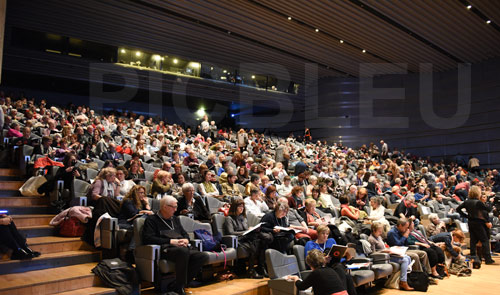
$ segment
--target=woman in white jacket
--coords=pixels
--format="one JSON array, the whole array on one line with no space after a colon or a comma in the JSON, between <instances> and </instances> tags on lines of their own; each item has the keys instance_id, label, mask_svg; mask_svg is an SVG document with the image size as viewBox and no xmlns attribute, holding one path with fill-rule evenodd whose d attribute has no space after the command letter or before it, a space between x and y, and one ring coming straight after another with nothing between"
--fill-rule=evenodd
<instances>
[{"instance_id":1,"label":"woman in white jacket","mask_svg":"<svg viewBox=\"0 0 500 295\"><path fill-rule=\"evenodd\" d=\"M384 227L384 232L386 233L390 230L390 226L389 222L385 218L385 208L381 203L381 198L376 196L375 196L370 199L370 213L368 217L365 218L369 220L373 223L377 222L378 223L382 224Z\"/></svg>"}]
</instances>

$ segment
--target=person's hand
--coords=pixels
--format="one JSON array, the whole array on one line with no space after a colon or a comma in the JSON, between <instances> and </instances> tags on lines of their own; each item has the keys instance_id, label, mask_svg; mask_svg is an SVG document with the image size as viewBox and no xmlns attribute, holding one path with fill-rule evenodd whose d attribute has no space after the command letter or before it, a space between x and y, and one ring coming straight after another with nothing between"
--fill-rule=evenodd
<instances>
[{"instance_id":1,"label":"person's hand","mask_svg":"<svg viewBox=\"0 0 500 295\"><path fill-rule=\"evenodd\" d=\"M274 228L273 231L273 232L278 233L280 232L280 229L278 229Z\"/></svg>"},{"instance_id":2,"label":"person's hand","mask_svg":"<svg viewBox=\"0 0 500 295\"><path fill-rule=\"evenodd\" d=\"M287 281L291 281L295 282L300 279L299 278L299 277L295 275L288 275L286 278Z\"/></svg>"},{"instance_id":3,"label":"person's hand","mask_svg":"<svg viewBox=\"0 0 500 295\"><path fill-rule=\"evenodd\" d=\"M427 244L422 243L421 247L422 246L426 248L430 248L430 246L431 245Z\"/></svg>"},{"instance_id":4,"label":"person's hand","mask_svg":"<svg viewBox=\"0 0 500 295\"><path fill-rule=\"evenodd\" d=\"M66 170L64 171L68 172L68 173L73 171L74 167L75 166L73 166L66 168Z\"/></svg>"},{"instance_id":5,"label":"person's hand","mask_svg":"<svg viewBox=\"0 0 500 295\"><path fill-rule=\"evenodd\" d=\"M182 215L185 215L189 213L190 212L186 209L184 209L180 211L181 216Z\"/></svg>"},{"instance_id":6,"label":"person's hand","mask_svg":"<svg viewBox=\"0 0 500 295\"><path fill-rule=\"evenodd\" d=\"M491 222L487 222L489 223L486 223L486 226L490 229L492 227L492 223Z\"/></svg>"},{"instance_id":7,"label":"person's hand","mask_svg":"<svg viewBox=\"0 0 500 295\"><path fill-rule=\"evenodd\" d=\"M12 217L8 216L5 216L0 219L0 224L5 225L10 225L12 221Z\"/></svg>"},{"instance_id":8,"label":"person's hand","mask_svg":"<svg viewBox=\"0 0 500 295\"><path fill-rule=\"evenodd\" d=\"M73 170L73 176L76 177L80 177L81 174L80 174L78 170Z\"/></svg>"},{"instance_id":9,"label":"person's hand","mask_svg":"<svg viewBox=\"0 0 500 295\"><path fill-rule=\"evenodd\" d=\"M406 230L404 234L402 235L407 238L408 237L410 233L409 229L407 230Z\"/></svg>"}]
</instances>

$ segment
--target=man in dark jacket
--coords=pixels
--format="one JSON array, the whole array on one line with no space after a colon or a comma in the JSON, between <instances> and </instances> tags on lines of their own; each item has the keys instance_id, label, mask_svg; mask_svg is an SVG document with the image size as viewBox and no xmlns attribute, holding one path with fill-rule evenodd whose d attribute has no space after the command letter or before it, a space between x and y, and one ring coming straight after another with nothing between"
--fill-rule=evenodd
<instances>
[{"instance_id":1,"label":"man in dark jacket","mask_svg":"<svg viewBox=\"0 0 500 295\"><path fill-rule=\"evenodd\" d=\"M178 217L174 215L177 208L177 200L171 196L165 196L160 202L160 210L157 214L148 216L144 224L143 231L143 243L161 245L161 258L175 263L176 283L175 291L179 294L185 294L184 287L192 280L202 267L208 260L208 256L205 254L196 250L190 250L189 245L190 245L189 236L182 226Z\"/></svg>"}]
</instances>

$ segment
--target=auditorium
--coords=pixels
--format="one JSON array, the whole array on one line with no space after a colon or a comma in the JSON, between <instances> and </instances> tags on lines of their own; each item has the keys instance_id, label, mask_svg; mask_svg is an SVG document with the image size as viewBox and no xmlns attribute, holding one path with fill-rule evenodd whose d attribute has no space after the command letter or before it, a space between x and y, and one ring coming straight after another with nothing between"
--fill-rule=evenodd
<instances>
[{"instance_id":1,"label":"auditorium","mask_svg":"<svg viewBox=\"0 0 500 295\"><path fill-rule=\"evenodd\" d=\"M0 295L136 295L140 294L199 295L305 295L494 294L500 289L500 14L500 0L107 0L0 0Z\"/></svg>"}]
</instances>

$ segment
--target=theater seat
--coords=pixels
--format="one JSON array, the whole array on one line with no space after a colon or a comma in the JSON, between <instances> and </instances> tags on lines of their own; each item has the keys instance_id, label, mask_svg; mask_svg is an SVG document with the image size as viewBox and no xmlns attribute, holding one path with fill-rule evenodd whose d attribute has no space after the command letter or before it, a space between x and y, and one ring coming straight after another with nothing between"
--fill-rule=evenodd
<instances>
[{"instance_id":1,"label":"theater seat","mask_svg":"<svg viewBox=\"0 0 500 295\"><path fill-rule=\"evenodd\" d=\"M265 252L265 256L269 278L268 285L272 295L292 295L299 294L303 295L312 293L311 289L298 292L294 282L286 280L284 277L291 275L297 275L304 280L311 271L300 271L296 257L293 255L287 255L273 249L267 249Z\"/></svg>"},{"instance_id":2,"label":"theater seat","mask_svg":"<svg viewBox=\"0 0 500 295\"><path fill-rule=\"evenodd\" d=\"M227 248L224 252L204 251L209 257L207 264L215 264L219 263L230 262L236 259L237 255L236 249L231 247L233 246L229 243L225 244ZM195 241L199 245L202 241L195 239L194 231L198 229L204 229L211 233L212 233L212 229L210 224L206 223L201 223L194 220L188 217L184 216L179 216L180 221L184 229L189 235L191 240ZM223 244L227 240L222 240ZM203 251L202 246L201 249Z\"/></svg>"},{"instance_id":3,"label":"theater seat","mask_svg":"<svg viewBox=\"0 0 500 295\"><path fill-rule=\"evenodd\" d=\"M160 258L160 245L144 245L142 241L142 232L145 219L141 218L134 219L134 236L136 247L134 253L136 268L142 280L150 282L154 282L156 272L158 271L162 274L170 273L175 271L175 264Z\"/></svg>"}]
</instances>

